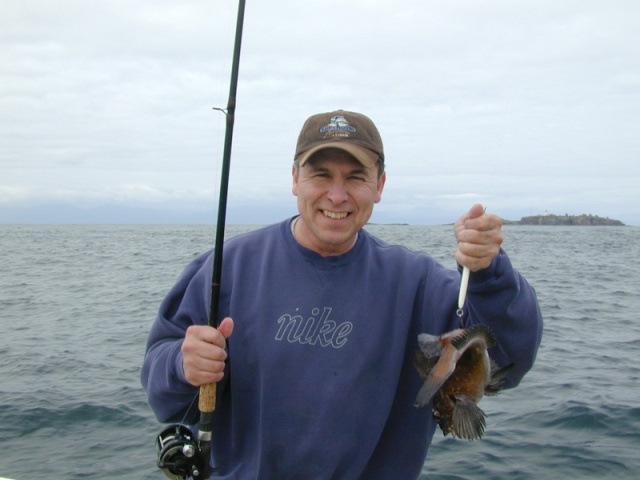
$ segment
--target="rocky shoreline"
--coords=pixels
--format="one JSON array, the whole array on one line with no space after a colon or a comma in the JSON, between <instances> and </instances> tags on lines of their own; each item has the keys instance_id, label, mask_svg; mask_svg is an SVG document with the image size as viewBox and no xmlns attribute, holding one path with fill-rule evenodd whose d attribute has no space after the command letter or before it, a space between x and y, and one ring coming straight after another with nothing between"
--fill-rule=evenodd
<instances>
[{"instance_id":1,"label":"rocky shoreline","mask_svg":"<svg viewBox=\"0 0 640 480\"><path fill-rule=\"evenodd\" d=\"M623 222L613 219L600 217L595 215L588 214L576 215L557 215L545 213L546 214L522 217L520 221L515 221L503 220L504 225L525 225L578 226L626 226Z\"/></svg>"}]
</instances>

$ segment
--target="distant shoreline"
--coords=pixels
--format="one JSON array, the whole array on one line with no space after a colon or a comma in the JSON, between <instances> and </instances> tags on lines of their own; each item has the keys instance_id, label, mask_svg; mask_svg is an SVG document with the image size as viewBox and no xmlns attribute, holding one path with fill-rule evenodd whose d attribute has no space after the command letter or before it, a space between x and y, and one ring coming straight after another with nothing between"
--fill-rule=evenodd
<instances>
[{"instance_id":1,"label":"distant shoreline","mask_svg":"<svg viewBox=\"0 0 640 480\"><path fill-rule=\"evenodd\" d=\"M625 226L625 224L619 220L600 217L596 215L587 214L577 215L556 215L545 213L547 214L529 216L523 217L518 221L503 220L503 225L528 225L551 226Z\"/></svg>"}]
</instances>

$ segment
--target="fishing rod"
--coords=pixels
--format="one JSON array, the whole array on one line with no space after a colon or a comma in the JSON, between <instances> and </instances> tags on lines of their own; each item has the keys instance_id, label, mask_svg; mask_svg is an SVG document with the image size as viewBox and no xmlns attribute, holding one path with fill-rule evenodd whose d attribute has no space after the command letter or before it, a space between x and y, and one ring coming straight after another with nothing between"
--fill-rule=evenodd
<instances>
[{"instance_id":1,"label":"fishing rod","mask_svg":"<svg viewBox=\"0 0 640 480\"><path fill-rule=\"evenodd\" d=\"M164 430L155 441L159 456L158 465L169 479L182 480L190 476L195 480L208 479L213 471L210 464L213 414L216 402L216 383L211 383L200 386L198 406L200 413L197 440L189 429L181 425L173 425ZM220 186L216 235L213 256L212 280L209 318L209 326L217 328L218 324L221 284L224 235L225 227L233 129L235 118L236 97L244 16L245 0L239 0L228 103L226 109L214 108L223 112L226 117L226 126Z\"/></svg>"}]
</instances>

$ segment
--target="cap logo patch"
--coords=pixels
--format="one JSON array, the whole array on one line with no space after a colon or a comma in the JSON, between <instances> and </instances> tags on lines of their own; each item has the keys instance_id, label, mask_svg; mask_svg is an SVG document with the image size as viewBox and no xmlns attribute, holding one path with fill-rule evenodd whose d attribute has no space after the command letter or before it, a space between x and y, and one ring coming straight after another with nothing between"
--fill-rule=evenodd
<instances>
[{"instance_id":1,"label":"cap logo patch","mask_svg":"<svg viewBox=\"0 0 640 480\"><path fill-rule=\"evenodd\" d=\"M336 135L340 136L345 134L352 133L356 132L356 128L350 125L343 115L335 115L330 119L330 123L320 128L320 132L326 135Z\"/></svg>"}]
</instances>

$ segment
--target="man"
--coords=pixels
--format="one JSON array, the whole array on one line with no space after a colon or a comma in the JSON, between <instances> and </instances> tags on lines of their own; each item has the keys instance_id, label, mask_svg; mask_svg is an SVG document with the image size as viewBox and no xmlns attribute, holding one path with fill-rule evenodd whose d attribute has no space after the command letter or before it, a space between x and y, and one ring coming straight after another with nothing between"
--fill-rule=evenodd
<instances>
[{"instance_id":1,"label":"man","mask_svg":"<svg viewBox=\"0 0 640 480\"><path fill-rule=\"evenodd\" d=\"M431 410L412 406L422 382L411 361L419 333L438 335L458 327L457 300L461 274L440 266L430 256L383 242L362 229L371 216L374 204L380 201L385 182L383 143L373 121L361 114L344 111L315 114L305 122L298 140L292 174L299 216L232 239L225 244L221 288L220 323L217 329L207 326L212 263L211 251L191 263L163 302L149 338L141 379L159 421L198 423L195 398L200 384L218 382L218 397L213 426L212 462L220 478L249 479L410 479L419 476L436 426ZM499 346L489 351L499 366L514 364L505 381L507 387L515 386L532 366L541 337L542 320L534 291L513 267L502 248L501 218L483 212L482 206L475 205L455 223L456 261L471 270L467 301L467 324L484 323L494 331Z\"/></svg>"}]
</instances>

